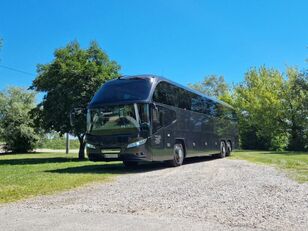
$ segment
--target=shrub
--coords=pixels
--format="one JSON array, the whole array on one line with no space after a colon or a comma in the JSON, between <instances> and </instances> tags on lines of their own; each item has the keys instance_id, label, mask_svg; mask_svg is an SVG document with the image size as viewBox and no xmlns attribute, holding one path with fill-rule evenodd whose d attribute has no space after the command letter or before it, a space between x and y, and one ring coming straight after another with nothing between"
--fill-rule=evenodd
<instances>
[{"instance_id":1,"label":"shrub","mask_svg":"<svg viewBox=\"0 0 308 231\"><path fill-rule=\"evenodd\" d=\"M0 136L4 143L4 147L6 151L19 152L26 152L30 151L34 148L36 143L39 139L39 135L35 128L29 112L35 107L35 92L25 90L21 88L11 87L0 93Z\"/></svg>"}]
</instances>

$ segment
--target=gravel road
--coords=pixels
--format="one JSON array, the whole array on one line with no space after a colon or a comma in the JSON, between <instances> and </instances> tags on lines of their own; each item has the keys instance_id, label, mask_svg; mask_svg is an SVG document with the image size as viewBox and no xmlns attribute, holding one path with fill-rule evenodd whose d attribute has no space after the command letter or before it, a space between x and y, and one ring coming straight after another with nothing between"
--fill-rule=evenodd
<instances>
[{"instance_id":1,"label":"gravel road","mask_svg":"<svg viewBox=\"0 0 308 231\"><path fill-rule=\"evenodd\" d=\"M81 188L48 196L42 196L20 202L7 204L0 206L0 230L308 230L308 184L299 184L287 178L285 174L270 167L252 164L245 161L225 159L202 158L193 160L183 166L176 168L164 168L160 165L144 166L136 172L121 175L113 182L94 184Z\"/></svg>"}]
</instances>

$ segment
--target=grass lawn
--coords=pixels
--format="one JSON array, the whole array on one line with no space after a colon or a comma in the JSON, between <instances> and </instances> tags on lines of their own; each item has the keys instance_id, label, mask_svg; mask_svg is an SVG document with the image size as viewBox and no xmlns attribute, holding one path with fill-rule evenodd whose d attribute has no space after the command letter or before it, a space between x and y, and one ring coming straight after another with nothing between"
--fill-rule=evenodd
<instances>
[{"instance_id":1,"label":"grass lawn","mask_svg":"<svg viewBox=\"0 0 308 231\"><path fill-rule=\"evenodd\" d=\"M249 151L243 150L234 152L230 158L247 160L251 162L271 165L277 167L286 171L290 177L302 183L304 182L308 182L308 152L281 152L259 151Z\"/></svg>"},{"instance_id":2,"label":"grass lawn","mask_svg":"<svg viewBox=\"0 0 308 231\"><path fill-rule=\"evenodd\" d=\"M87 160L83 161L77 161L77 154L40 153L32 154L0 155L0 203L9 202L38 195L49 194L54 192L74 188L89 183L97 181L107 181L112 180L115 175L119 173L125 173L126 171L121 162L112 162L108 163L102 162L95 163Z\"/></svg>"}]
</instances>

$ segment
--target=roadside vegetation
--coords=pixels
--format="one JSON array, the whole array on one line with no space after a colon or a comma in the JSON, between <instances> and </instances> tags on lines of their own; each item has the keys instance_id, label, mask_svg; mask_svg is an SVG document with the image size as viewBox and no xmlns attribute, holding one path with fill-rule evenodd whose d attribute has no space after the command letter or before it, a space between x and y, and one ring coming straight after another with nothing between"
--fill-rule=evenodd
<instances>
[{"instance_id":1,"label":"roadside vegetation","mask_svg":"<svg viewBox=\"0 0 308 231\"><path fill-rule=\"evenodd\" d=\"M46 138L40 140L36 147L38 148L51 149L65 149L66 147L66 141L64 137L59 137L57 138L48 139ZM79 149L79 140L75 139L70 139L69 144L69 148L72 149Z\"/></svg>"},{"instance_id":2,"label":"roadside vegetation","mask_svg":"<svg viewBox=\"0 0 308 231\"><path fill-rule=\"evenodd\" d=\"M122 173L126 171L124 167L121 163L113 162L111 164L105 163L97 163L86 160L82 161L78 160L76 155L69 154L47 153L36 153L34 154L18 154L0 155L0 203L10 202L39 195L43 195L50 194L55 192L75 188L90 183L99 181L103 182L112 180L117 173Z\"/></svg>"},{"instance_id":3,"label":"roadside vegetation","mask_svg":"<svg viewBox=\"0 0 308 231\"><path fill-rule=\"evenodd\" d=\"M271 150L280 151L284 150L295 151L308 151L308 70L299 70L295 68L287 68L285 73L273 68L262 66L258 68L252 68L247 71L242 82L231 86L224 80L223 76L206 76L202 82L191 84L190 87L208 95L213 96L228 103L234 107L238 118L239 136L240 144L241 148L249 150Z\"/></svg>"},{"instance_id":4,"label":"roadside vegetation","mask_svg":"<svg viewBox=\"0 0 308 231\"><path fill-rule=\"evenodd\" d=\"M273 166L283 170L293 179L301 183L308 182L308 152L296 152L286 151L282 152L260 151L248 151L244 150L242 151L238 151L234 152L230 158L235 159L243 159L254 163L261 164L265 164Z\"/></svg>"}]
</instances>

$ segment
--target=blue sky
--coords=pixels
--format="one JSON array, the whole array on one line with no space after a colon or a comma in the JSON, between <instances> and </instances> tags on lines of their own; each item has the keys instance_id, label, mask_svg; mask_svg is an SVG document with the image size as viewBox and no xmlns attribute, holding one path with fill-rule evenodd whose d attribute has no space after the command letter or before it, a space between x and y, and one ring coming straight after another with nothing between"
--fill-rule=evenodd
<instances>
[{"instance_id":1,"label":"blue sky","mask_svg":"<svg viewBox=\"0 0 308 231\"><path fill-rule=\"evenodd\" d=\"M144 1L127 0L93 1L36 1L32 0L24 1L9 0L1 3L0 12L0 35L4 40L4 45L0 52L0 64L25 71L33 74L32 76L11 71L0 67L0 90L8 86L14 85L26 87L30 85L36 73L36 65L50 62L53 58L53 53L55 49L66 45L69 41L78 40L83 47L87 47L91 40L96 40L107 53L111 59L116 61L122 66L121 73L129 75L147 73L162 75L184 85L202 80L204 76L212 74L223 75L229 83L242 81L245 73L249 68L264 65L277 68L283 72L287 66L295 66L300 69L307 68L308 48L308 1L260 0L207 1L203 0L177 1L168 0Z\"/></svg>"}]
</instances>

